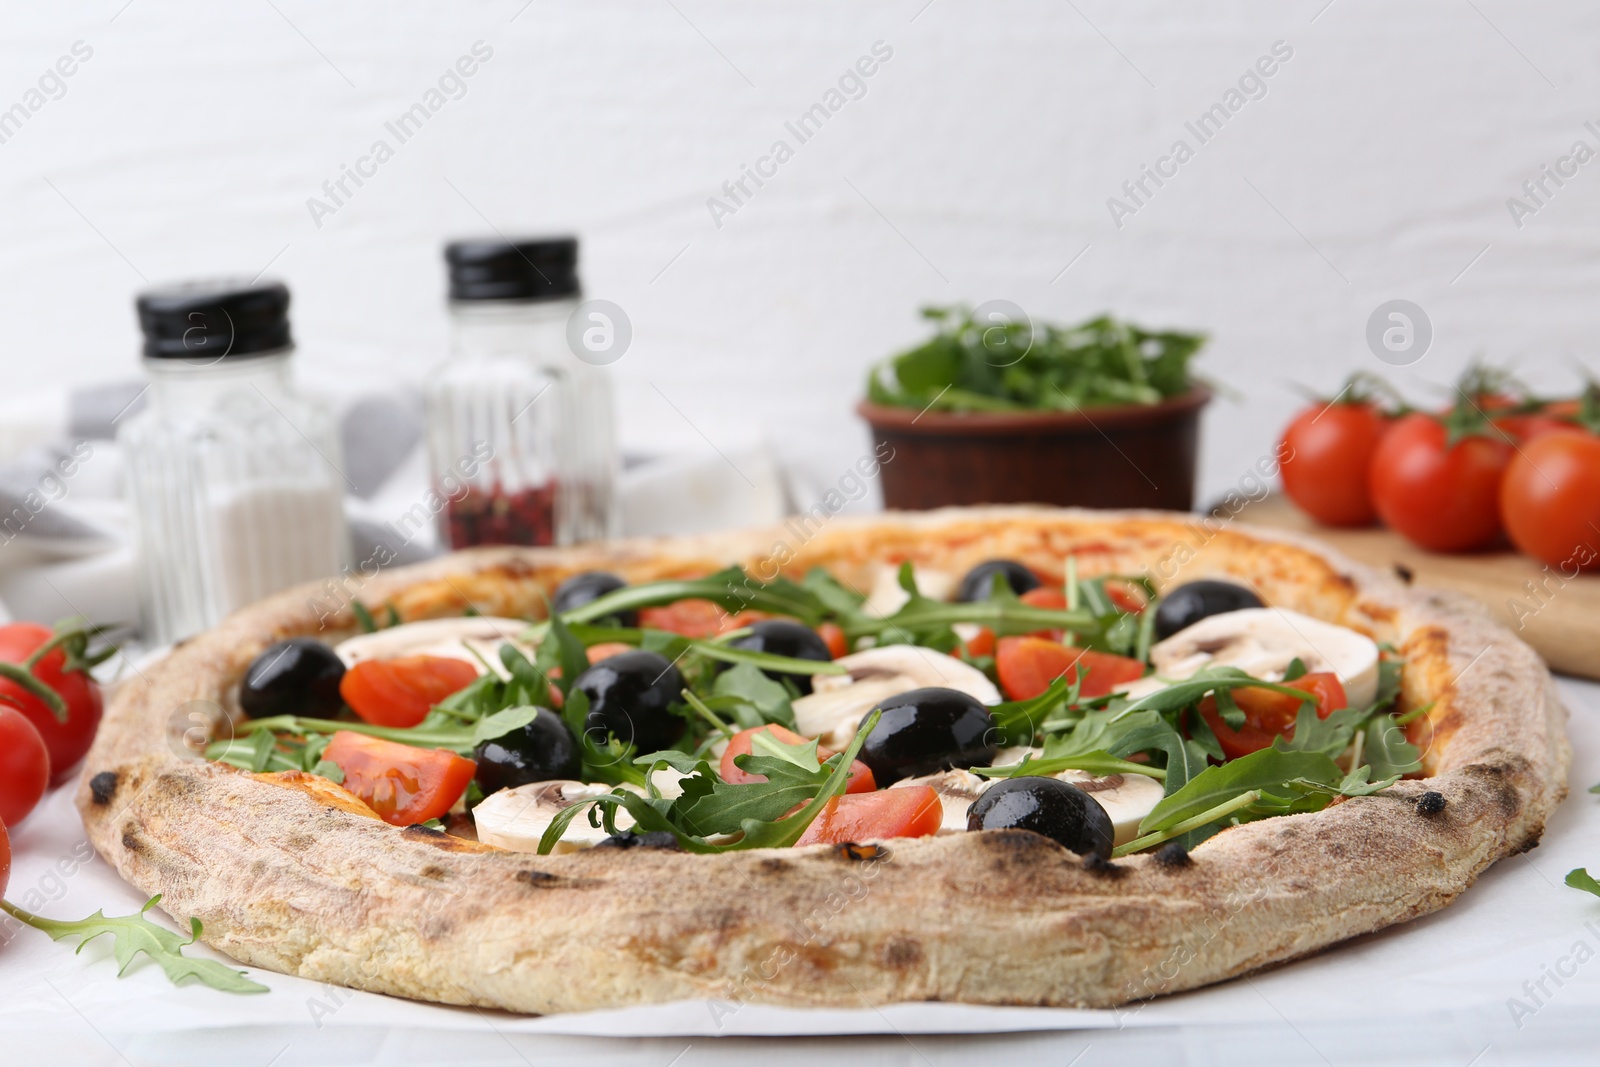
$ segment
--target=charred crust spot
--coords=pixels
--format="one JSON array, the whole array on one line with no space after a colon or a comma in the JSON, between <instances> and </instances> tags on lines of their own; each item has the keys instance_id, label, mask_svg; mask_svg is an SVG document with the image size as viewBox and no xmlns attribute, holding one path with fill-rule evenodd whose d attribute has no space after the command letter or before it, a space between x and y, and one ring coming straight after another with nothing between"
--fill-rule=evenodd
<instances>
[{"instance_id":1,"label":"charred crust spot","mask_svg":"<svg viewBox=\"0 0 1600 1067\"><path fill-rule=\"evenodd\" d=\"M131 822L122 827L121 843L128 852L138 852L142 850L143 846L138 836L136 828Z\"/></svg>"},{"instance_id":2,"label":"charred crust spot","mask_svg":"<svg viewBox=\"0 0 1600 1067\"><path fill-rule=\"evenodd\" d=\"M444 868L434 865L429 865L424 867L418 872L420 877L431 880L437 881L441 881L448 877L448 871Z\"/></svg>"},{"instance_id":3,"label":"charred crust spot","mask_svg":"<svg viewBox=\"0 0 1600 1067\"><path fill-rule=\"evenodd\" d=\"M415 824L402 829L402 836L409 840L424 843L448 852L479 852L494 851L491 847L483 845L477 842L455 837L440 830L419 824Z\"/></svg>"},{"instance_id":4,"label":"charred crust spot","mask_svg":"<svg viewBox=\"0 0 1600 1067\"><path fill-rule=\"evenodd\" d=\"M1400 562L1393 563L1393 571L1402 583L1409 586L1414 582L1414 572L1410 567Z\"/></svg>"},{"instance_id":5,"label":"charred crust spot","mask_svg":"<svg viewBox=\"0 0 1600 1067\"><path fill-rule=\"evenodd\" d=\"M781 875L792 869L792 864L787 860L776 858L763 858L758 862L757 867L761 872L774 875Z\"/></svg>"},{"instance_id":6,"label":"charred crust spot","mask_svg":"<svg viewBox=\"0 0 1600 1067\"><path fill-rule=\"evenodd\" d=\"M119 775L113 771L104 771L93 776L89 783L92 802L98 806L105 806L109 804L115 795L119 782Z\"/></svg>"},{"instance_id":7,"label":"charred crust spot","mask_svg":"<svg viewBox=\"0 0 1600 1067\"><path fill-rule=\"evenodd\" d=\"M637 848L673 851L681 851L681 845L674 834L666 831L648 831L641 834L631 830L623 830L604 839L595 848L600 849L630 849Z\"/></svg>"},{"instance_id":8,"label":"charred crust spot","mask_svg":"<svg viewBox=\"0 0 1600 1067\"><path fill-rule=\"evenodd\" d=\"M920 943L915 939L903 937L893 937L886 942L882 954L884 964L892 969L903 970L914 966L922 961L924 954Z\"/></svg>"},{"instance_id":9,"label":"charred crust spot","mask_svg":"<svg viewBox=\"0 0 1600 1067\"><path fill-rule=\"evenodd\" d=\"M530 869L516 871L515 878L533 888L539 889L550 888L561 881L559 876L548 872Z\"/></svg>"},{"instance_id":10,"label":"charred crust spot","mask_svg":"<svg viewBox=\"0 0 1600 1067\"><path fill-rule=\"evenodd\" d=\"M1427 791L1416 797L1415 808L1418 814L1424 816L1433 816L1443 811L1446 805L1446 798L1440 793L1436 791Z\"/></svg>"},{"instance_id":11,"label":"charred crust spot","mask_svg":"<svg viewBox=\"0 0 1600 1067\"><path fill-rule=\"evenodd\" d=\"M1083 856L1082 866L1085 871L1092 874L1113 878L1120 878L1128 872L1124 867L1119 866L1095 853L1090 853Z\"/></svg>"},{"instance_id":12,"label":"charred crust spot","mask_svg":"<svg viewBox=\"0 0 1600 1067\"><path fill-rule=\"evenodd\" d=\"M438 829L420 824L414 824L404 828L403 833L406 837L417 839L433 840L448 837L444 832Z\"/></svg>"},{"instance_id":13,"label":"charred crust spot","mask_svg":"<svg viewBox=\"0 0 1600 1067\"><path fill-rule=\"evenodd\" d=\"M839 858L854 862L878 862L887 861L891 856L891 852L887 847L879 845L861 844L847 842L837 845L833 851L834 855Z\"/></svg>"},{"instance_id":14,"label":"charred crust spot","mask_svg":"<svg viewBox=\"0 0 1600 1067\"><path fill-rule=\"evenodd\" d=\"M1162 846L1154 853L1153 858L1156 865L1165 869L1173 870L1186 868L1193 865L1193 861L1186 847L1178 841L1171 841Z\"/></svg>"}]
</instances>

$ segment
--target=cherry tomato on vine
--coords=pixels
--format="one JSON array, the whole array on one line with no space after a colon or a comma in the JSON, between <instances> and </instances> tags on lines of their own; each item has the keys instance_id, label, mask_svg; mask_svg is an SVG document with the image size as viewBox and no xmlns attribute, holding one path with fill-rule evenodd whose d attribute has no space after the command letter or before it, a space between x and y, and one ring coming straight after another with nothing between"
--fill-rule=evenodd
<instances>
[{"instance_id":1,"label":"cherry tomato on vine","mask_svg":"<svg viewBox=\"0 0 1600 1067\"><path fill-rule=\"evenodd\" d=\"M1508 534L1521 551L1570 574L1580 569L1591 569L1600 563L1600 437L1577 427L1568 427L1565 431L1548 434L1526 443L1512 460L1501 485L1500 509Z\"/></svg>"},{"instance_id":2,"label":"cherry tomato on vine","mask_svg":"<svg viewBox=\"0 0 1600 1067\"><path fill-rule=\"evenodd\" d=\"M13 827L33 810L47 789L50 779L51 767L45 743L32 723L14 708L0 706L0 823Z\"/></svg>"},{"instance_id":3,"label":"cherry tomato on vine","mask_svg":"<svg viewBox=\"0 0 1600 1067\"><path fill-rule=\"evenodd\" d=\"M1469 434L1450 444L1446 425L1436 417L1415 412L1398 420L1383 437L1371 460L1370 483L1373 501L1384 523L1423 548L1438 552L1464 551L1488 547L1500 535L1500 483L1513 455L1513 446L1495 432Z\"/></svg>"},{"instance_id":4,"label":"cherry tomato on vine","mask_svg":"<svg viewBox=\"0 0 1600 1067\"><path fill-rule=\"evenodd\" d=\"M55 784L64 781L87 752L93 740L102 715L103 705L99 686L85 669L67 670L67 649L57 647L44 655L31 671L36 680L56 692L66 704L66 721L60 720L44 700L14 679L0 677L0 702L16 709L35 727L48 752ZM20 667L39 649L57 636L52 628L36 623L20 622L0 626L0 661Z\"/></svg>"},{"instance_id":5,"label":"cherry tomato on vine","mask_svg":"<svg viewBox=\"0 0 1600 1067\"><path fill-rule=\"evenodd\" d=\"M11 852L8 834L4 824L0 822L0 897L4 896L8 883L11 864Z\"/></svg>"},{"instance_id":6,"label":"cherry tomato on vine","mask_svg":"<svg viewBox=\"0 0 1600 1067\"><path fill-rule=\"evenodd\" d=\"M469 662L447 657L413 655L387 660L368 660L357 663L346 672L340 684L340 696L361 719L374 725L409 728L421 722L435 704L476 680L479 671Z\"/></svg>"},{"instance_id":7,"label":"cherry tomato on vine","mask_svg":"<svg viewBox=\"0 0 1600 1067\"><path fill-rule=\"evenodd\" d=\"M1363 402L1315 404L1297 414L1284 433L1279 451L1281 475L1285 492L1300 509L1321 523L1334 526L1361 526L1371 524L1377 516L1369 486L1368 474L1374 453L1392 421L1375 403Z\"/></svg>"}]
</instances>

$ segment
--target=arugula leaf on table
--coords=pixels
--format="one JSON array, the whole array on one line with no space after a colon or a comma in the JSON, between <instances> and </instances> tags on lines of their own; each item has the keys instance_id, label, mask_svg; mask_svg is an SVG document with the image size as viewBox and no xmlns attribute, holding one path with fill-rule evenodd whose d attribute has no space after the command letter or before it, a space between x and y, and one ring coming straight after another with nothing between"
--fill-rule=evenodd
<instances>
[{"instance_id":1,"label":"arugula leaf on table","mask_svg":"<svg viewBox=\"0 0 1600 1067\"><path fill-rule=\"evenodd\" d=\"M1586 868L1577 868L1570 871L1566 876L1564 881L1567 886L1587 892L1600 898L1600 882L1590 875Z\"/></svg>"},{"instance_id":2,"label":"arugula leaf on table","mask_svg":"<svg viewBox=\"0 0 1600 1067\"><path fill-rule=\"evenodd\" d=\"M118 977L125 974L137 956L142 953L155 961L175 985L190 977L219 991L242 994L268 992L268 987L246 978L244 973L215 961L185 957L182 950L197 941L203 929L200 919L190 919L191 933L187 939L152 922L144 917L162 898L158 895L151 898L136 915L106 918L101 910L86 919L72 921L52 920L33 915L5 901L0 901L0 909L19 921L45 933L58 942L69 937L79 937L78 953L90 941L107 933L114 937L114 956L119 966Z\"/></svg>"}]
</instances>

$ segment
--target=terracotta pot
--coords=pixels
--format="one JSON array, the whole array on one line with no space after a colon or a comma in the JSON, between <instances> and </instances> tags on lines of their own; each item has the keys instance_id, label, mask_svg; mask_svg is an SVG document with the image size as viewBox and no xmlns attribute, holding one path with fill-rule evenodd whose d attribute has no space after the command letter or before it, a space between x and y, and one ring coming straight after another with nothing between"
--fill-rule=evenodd
<instances>
[{"instance_id":1,"label":"terracotta pot","mask_svg":"<svg viewBox=\"0 0 1600 1067\"><path fill-rule=\"evenodd\" d=\"M1200 410L1211 398L1211 391L1197 384L1189 392L1154 405L1107 406L1078 412L970 413L924 412L861 401L856 410L872 427L876 444L893 448L893 458L882 465L881 478L886 508L911 509L986 503L1030 503L1111 508L1191 509L1193 501Z\"/></svg>"}]
</instances>

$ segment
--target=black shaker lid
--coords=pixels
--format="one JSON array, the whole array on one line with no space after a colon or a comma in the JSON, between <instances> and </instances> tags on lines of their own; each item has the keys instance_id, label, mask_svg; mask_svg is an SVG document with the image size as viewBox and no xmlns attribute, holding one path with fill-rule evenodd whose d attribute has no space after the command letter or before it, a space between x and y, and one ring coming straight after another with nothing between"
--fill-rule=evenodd
<instances>
[{"instance_id":1,"label":"black shaker lid","mask_svg":"<svg viewBox=\"0 0 1600 1067\"><path fill-rule=\"evenodd\" d=\"M283 349L292 343L287 312L291 298L287 287L280 283L223 279L183 283L147 290L137 297L136 306L144 340L144 356L151 358L206 360L243 357Z\"/></svg>"},{"instance_id":2,"label":"black shaker lid","mask_svg":"<svg viewBox=\"0 0 1600 1067\"><path fill-rule=\"evenodd\" d=\"M576 237L552 237L548 238L466 240L450 242L446 247L445 256L449 269L449 297L456 301L501 300L539 300L554 299L577 294L580 289L577 271L578 242Z\"/></svg>"}]
</instances>

